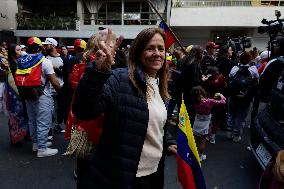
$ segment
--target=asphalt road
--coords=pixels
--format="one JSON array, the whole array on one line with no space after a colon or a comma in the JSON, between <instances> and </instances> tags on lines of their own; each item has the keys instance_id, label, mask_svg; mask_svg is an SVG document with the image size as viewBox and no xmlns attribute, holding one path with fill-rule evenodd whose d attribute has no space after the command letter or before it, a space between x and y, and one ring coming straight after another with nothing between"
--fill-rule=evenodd
<instances>
[{"instance_id":1,"label":"asphalt road","mask_svg":"<svg viewBox=\"0 0 284 189\"><path fill-rule=\"evenodd\" d=\"M62 134L55 136L54 146L59 149L59 154L55 156L44 158L36 158L36 154L31 151L31 142L24 142L21 147L12 147L9 143L7 120L4 116L0 115L0 179L1 177L0 189L76 189L76 183L73 178L73 172L75 165L75 159L71 157L67 157L62 155L68 143L64 139ZM217 136L215 145L209 144L206 150L207 158L202 164L202 167L208 189L255 189L261 173L261 170L253 156L251 151L247 150L249 130L245 130L245 136L241 143L236 144L230 141L226 140L224 131L220 131ZM180 189L176 175L176 165L174 157L168 157L166 161L165 189Z\"/></svg>"}]
</instances>

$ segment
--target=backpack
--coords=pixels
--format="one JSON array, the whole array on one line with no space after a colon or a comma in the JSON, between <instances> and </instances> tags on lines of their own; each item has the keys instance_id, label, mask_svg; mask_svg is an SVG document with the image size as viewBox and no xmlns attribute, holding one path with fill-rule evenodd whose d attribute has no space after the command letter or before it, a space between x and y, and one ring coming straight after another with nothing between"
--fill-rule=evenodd
<instances>
[{"instance_id":1,"label":"backpack","mask_svg":"<svg viewBox=\"0 0 284 189\"><path fill-rule=\"evenodd\" d=\"M18 89L20 98L24 100L37 100L43 93L46 83L43 87L41 79L42 71L42 63L45 57L41 54L37 54L35 55L28 55L24 56L17 60L18 62L18 67L15 74L15 83Z\"/></svg>"},{"instance_id":2,"label":"backpack","mask_svg":"<svg viewBox=\"0 0 284 189\"><path fill-rule=\"evenodd\" d=\"M249 101L253 98L255 90L255 87L257 83L257 80L253 79L252 75L248 69L250 67L246 66L238 66L239 69L231 80L229 84L229 95L233 98L237 100L245 101Z\"/></svg>"}]
</instances>

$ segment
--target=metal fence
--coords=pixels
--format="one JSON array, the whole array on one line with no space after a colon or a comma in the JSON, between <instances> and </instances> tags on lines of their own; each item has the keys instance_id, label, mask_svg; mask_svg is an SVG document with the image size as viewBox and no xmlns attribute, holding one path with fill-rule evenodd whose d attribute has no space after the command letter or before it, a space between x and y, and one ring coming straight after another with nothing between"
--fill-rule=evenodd
<instances>
[{"instance_id":1,"label":"metal fence","mask_svg":"<svg viewBox=\"0 0 284 189\"><path fill-rule=\"evenodd\" d=\"M255 0L175 0L173 3L173 7L189 8L192 7L215 7L234 6L284 6L284 0L265 1Z\"/></svg>"},{"instance_id":2,"label":"metal fence","mask_svg":"<svg viewBox=\"0 0 284 189\"><path fill-rule=\"evenodd\" d=\"M156 14L157 13L151 12L124 12L123 16L122 17L122 12L116 12L115 15L113 13L103 14L87 13L83 13L83 17L84 25L93 25L91 24L100 25L157 25L157 22L159 19ZM162 17L166 20L166 13L160 13Z\"/></svg>"}]
</instances>

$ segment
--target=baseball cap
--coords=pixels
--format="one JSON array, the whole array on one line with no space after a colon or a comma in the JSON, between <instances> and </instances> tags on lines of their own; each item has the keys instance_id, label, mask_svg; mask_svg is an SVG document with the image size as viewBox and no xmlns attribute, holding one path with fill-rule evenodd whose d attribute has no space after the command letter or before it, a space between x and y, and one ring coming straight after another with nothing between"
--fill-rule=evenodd
<instances>
[{"instance_id":1,"label":"baseball cap","mask_svg":"<svg viewBox=\"0 0 284 189\"><path fill-rule=\"evenodd\" d=\"M209 41L206 46L206 48L211 48L215 49L219 48L219 45L216 45L214 42L210 41Z\"/></svg>"},{"instance_id":2,"label":"baseball cap","mask_svg":"<svg viewBox=\"0 0 284 189\"><path fill-rule=\"evenodd\" d=\"M76 39L74 43L74 48L79 48L86 49L86 42L84 40L80 39Z\"/></svg>"},{"instance_id":3,"label":"baseball cap","mask_svg":"<svg viewBox=\"0 0 284 189\"><path fill-rule=\"evenodd\" d=\"M56 47L58 44L58 42L53 38L46 38L44 42L42 44L46 45L44 44L48 45L48 44L52 45Z\"/></svg>"},{"instance_id":4,"label":"baseball cap","mask_svg":"<svg viewBox=\"0 0 284 189\"><path fill-rule=\"evenodd\" d=\"M193 47L193 45L190 45L186 47L186 52L189 53Z\"/></svg>"},{"instance_id":5,"label":"baseball cap","mask_svg":"<svg viewBox=\"0 0 284 189\"><path fill-rule=\"evenodd\" d=\"M40 39L36 37L30 37L27 41L27 46L29 47L35 45L42 46L42 43Z\"/></svg>"},{"instance_id":6,"label":"baseball cap","mask_svg":"<svg viewBox=\"0 0 284 189\"><path fill-rule=\"evenodd\" d=\"M25 45L21 44L20 46L23 50L23 48L27 48Z\"/></svg>"},{"instance_id":7,"label":"baseball cap","mask_svg":"<svg viewBox=\"0 0 284 189\"><path fill-rule=\"evenodd\" d=\"M264 51L259 55L261 59L265 59L268 58L268 54L272 54L270 52L266 50L267 51Z\"/></svg>"}]
</instances>

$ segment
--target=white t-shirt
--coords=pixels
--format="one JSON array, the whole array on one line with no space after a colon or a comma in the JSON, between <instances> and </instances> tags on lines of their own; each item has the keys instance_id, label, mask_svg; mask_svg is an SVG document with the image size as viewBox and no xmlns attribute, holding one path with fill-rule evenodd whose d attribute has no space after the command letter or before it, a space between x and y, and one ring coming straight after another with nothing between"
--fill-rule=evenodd
<instances>
[{"instance_id":1,"label":"white t-shirt","mask_svg":"<svg viewBox=\"0 0 284 189\"><path fill-rule=\"evenodd\" d=\"M61 57L53 57L48 55L46 58L52 62L52 65L54 69L58 68L62 66L63 66L63 61ZM57 79L59 82L60 86L63 86L64 83L63 78L56 75ZM56 92L52 85L50 83L50 88L51 88L53 93L57 93Z\"/></svg>"},{"instance_id":2,"label":"white t-shirt","mask_svg":"<svg viewBox=\"0 0 284 189\"><path fill-rule=\"evenodd\" d=\"M243 65L239 65L241 66L248 67L248 69L251 74L253 79L257 78L255 79L259 78L258 70L257 70L256 66ZM236 71L239 71L239 67L238 66L234 66L231 70L229 76L230 78L236 76L234 75L238 72Z\"/></svg>"},{"instance_id":3,"label":"white t-shirt","mask_svg":"<svg viewBox=\"0 0 284 189\"><path fill-rule=\"evenodd\" d=\"M55 73L53 67L52 62L46 58L45 58L42 63L42 74L41 76L42 84L46 86L45 87L43 93L47 96L51 96L51 92L50 83L49 81L46 81L46 75L50 75Z\"/></svg>"}]
</instances>

